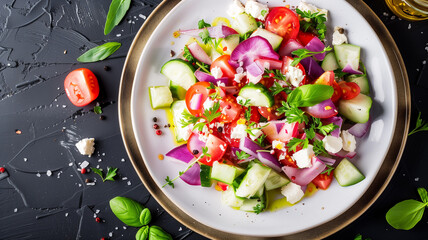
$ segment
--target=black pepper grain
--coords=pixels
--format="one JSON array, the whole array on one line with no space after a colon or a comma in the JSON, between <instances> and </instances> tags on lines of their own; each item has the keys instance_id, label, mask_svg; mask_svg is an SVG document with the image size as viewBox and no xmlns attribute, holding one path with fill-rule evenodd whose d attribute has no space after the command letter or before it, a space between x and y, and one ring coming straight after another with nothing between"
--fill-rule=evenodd
<instances>
[{"instance_id":1,"label":"black pepper grain","mask_svg":"<svg viewBox=\"0 0 428 240\"><path fill-rule=\"evenodd\" d=\"M105 120L107 118L103 115L102 115L98 118L101 120Z\"/></svg>"},{"instance_id":2,"label":"black pepper grain","mask_svg":"<svg viewBox=\"0 0 428 240\"><path fill-rule=\"evenodd\" d=\"M174 57L176 53L172 50L170 52L170 57Z\"/></svg>"},{"instance_id":3,"label":"black pepper grain","mask_svg":"<svg viewBox=\"0 0 428 240\"><path fill-rule=\"evenodd\" d=\"M217 130L220 134L221 133L223 132L223 127L218 127Z\"/></svg>"},{"instance_id":4,"label":"black pepper grain","mask_svg":"<svg viewBox=\"0 0 428 240\"><path fill-rule=\"evenodd\" d=\"M85 183L90 183L93 182L89 179L85 179Z\"/></svg>"},{"instance_id":5,"label":"black pepper grain","mask_svg":"<svg viewBox=\"0 0 428 240\"><path fill-rule=\"evenodd\" d=\"M110 69L110 67L108 66L104 66L104 70L107 71L111 70Z\"/></svg>"},{"instance_id":6,"label":"black pepper grain","mask_svg":"<svg viewBox=\"0 0 428 240\"><path fill-rule=\"evenodd\" d=\"M158 119L155 117L153 118L153 122L157 122Z\"/></svg>"},{"instance_id":7,"label":"black pepper grain","mask_svg":"<svg viewBox=\"0 0 428 240\"><path fill-rule=\"evenodd\" d=\"M341 35L342 34L344 33L344 29L343 28L339 28L338 31Z\"/></svg>"},{"instance_id":8,"label":"black pepper grain","mask_svg":"<svg viewBox=\"0 0 428 240\"><path fill-rule=\"evenodd\" d=\"M199 151L195 149L195 150L192 151L193 154L196 155L200 152Z\"/></svg>"}]
</instances>

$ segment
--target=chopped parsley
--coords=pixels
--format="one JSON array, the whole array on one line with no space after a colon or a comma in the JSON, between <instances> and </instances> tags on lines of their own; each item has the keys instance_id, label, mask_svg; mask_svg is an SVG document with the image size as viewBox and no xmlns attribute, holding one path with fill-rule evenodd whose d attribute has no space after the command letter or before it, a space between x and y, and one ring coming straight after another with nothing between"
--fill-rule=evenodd
<instances>
[{"instance_id":1,"label":"chopped parsley","mask_svg":"<svg viewBox=\"0 0 428 240\"><path fill-rule=\"evenodd\" d=\"M309 21L304 20L300 21L300 25L304 32L306 32L310 30L316 30L319 38L321 40L325 39L325 35L327 28L325 24L326 20L326 15L318 12L311 13L310 11L303 11L298 8L296 8L296 13L298 14L303 18L309 19Z\"/></svg>"}]
</instances>

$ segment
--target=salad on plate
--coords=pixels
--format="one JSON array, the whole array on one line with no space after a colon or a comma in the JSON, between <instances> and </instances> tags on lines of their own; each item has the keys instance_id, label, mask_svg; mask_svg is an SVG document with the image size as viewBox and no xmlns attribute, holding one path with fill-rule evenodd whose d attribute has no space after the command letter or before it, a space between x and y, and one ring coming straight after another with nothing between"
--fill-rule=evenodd
<instances>
[{"instance_id":1,"label":"salad on plate","mask_svg":"<svg viewBox=\"0 0 428 240\"><path fill-rule=\"evenodd\" d=\"M361 47L349 43L342 27L335 27L332 34L327 31L328 10L303 2L294 7L289 5L270 7L253 0L246 1L245 5L238 0L233 0L227 11L229 18L217 17L207 24L207 18L195 22L195 29L177 31L173 35L190 38L179 57L169 60L159 70L169 80L169 85L148 87L152 109L166 109L171 118L174 139L179 145L165 154L167 158L182 161L184 166L177 170L177 178L166 177L165 186L174 187L174 181L179 178L188 184L217 189L221 192L221 203L243 211L261 213L274 201L283 201L288 206L298 202L318 189L327 190L334 178L342 187L351 186L365 179L365 175L358 170L358 163L352 160L357 154L357 139L363 138L370 128L370 110L372 102L366 70L360 58ZM325 39L328 34L332 35L332 39Z\"/></svg>"}]
</instances>

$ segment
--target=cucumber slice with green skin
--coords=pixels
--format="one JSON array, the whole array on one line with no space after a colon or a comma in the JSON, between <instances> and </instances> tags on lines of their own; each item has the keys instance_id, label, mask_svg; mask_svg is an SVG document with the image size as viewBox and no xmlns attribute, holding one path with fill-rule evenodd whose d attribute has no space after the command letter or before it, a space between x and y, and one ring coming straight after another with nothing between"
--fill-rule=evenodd
<instances>
[{"instance_id":1,"label":"cucumber slice with green skin","mask_svg":"<svg viewBox=\"0 0 428 240\"><path fill-rule=\"evenodd\" d=\"M358 183L365 179L365 177L349 160L345 158L338 164L334 171L334 175L338 183L342 186L350 186Z\"/></svg>"},{"instance_id":2,"label":"cucumber slice with green skin","mask_svg":"<svg viewBox=\"0 0 428 240\"><path fill-rule=\"evenodd\" d=\"M260 187L257 191L251 198L259 198L263 196L265 189L263 185L262 187Z\"/></svg>"},{"instance_id":3,"label":"cucumber slice with green skin","mask_svg":"<svg viewBox=\"0 0 428 240\"><path fill-rule=\"evenodd\" d=\"M322 63L321 64L322 69L325 71L333 71L339 68L339 66L337 62L336 57L334 53L335 52L331 52L327 54L326 55Z\"/></svg>"},{"instance_id":4,"label":"cucumber slice with green skin","mask_svg":"<svg viewBox=\"0 0 428 240\"><path fill-rule=\"evenodd\" d=\"M200 176L201 186L204 187L211 187L212 184L211 179L211 167L207 165L203 164L201 164L200 167Z\"/></svg>"},{"instance_id":5,"label":"cucumber slice with green skin","mask_svg":"<svg viewBox=\"0 0 428 240\"><path fill-rule=\"evenodd\" d=\"M266 198L263 194L260 198L250 199L246 199L244 200L242 205L240 208L241 211L252 212L260 213L261 212L266 208Z\"/></svg>"},{"instance_id":6,"label":"cucumber slice with green skin","mask_svg":"<svg viewBox=\"0 0 428 240\"><path fill-rule=\"evenodd\" d=\"M265 182L264 186L266 190L267 191L272 190L277 188L281 188L281 187L286 185L291 181L284 175L280 174L275 171L271 171L268 177Z\"/></svg>"},{"instance_id":7,"label":"cucumber slice with green skin","mask_svg":"<svg viewBox=\"0 0 428 240\"><path fill-rule=\"evenodd\" d=\"M349 75L351 76L347 76L345 80L348 82L353 82L357 84L360 88L360 92L366 95L369 95L370 93L370 88L368 79L366 75Z\"/></svg>"},{"instance_id":8,"label":"cucumber slice with green skin","mask_svg":"<svg viewBox=\"0 0 428 240\"><path fill-rule=\"evenodd\" d=\"M179 100L184 100L185 98L186 90L182 87L178 85L172 81L169 81L169 87L172 94L173 98L175 98Z\"/></svg>"},{"instance_id":9,"label":"cucumber slice with green skin","mask_svg":"<svg viewBox=\"0 0 428 240\"><path fill-rule=\"evenodd\" d=\"M246 33L251 32L252 32L258 28L256 20L251 16L245 13L242 13L232 19L232 28L236 30L240 35L242 38Z\"/></svg>"},{"instance_id":10,"label":"cucumber slice with green skin","mask_svg":"<svg viewBox=\"0 0 428 240\"><path fill-rule=\"evenodd\" d=\"M239 198L235 196L235 192L233 187L228 187L228 189L227 190L222 192L221 195L221 203L227 206L234 207L240 207L243 205L244 201L244 199Z\"/></svg>"},{"instance_id":11,"label":"cucumber slice with green skin","mask_svg":"<svg viewBox=\"0 0 428 240\"><path fill-rule=\"evenodd\" d=\"M251 106L270 107L274 105L274 98L271 94L269 90L263 85L259 83L256 84L250 83L240 89L239 96L240 96L246 99L250 99L249 104Z\"/></svg>"},{"instance_id":12,"label":"cucumber slice with green skin","mask_svg":"<svg viewBox=\"0 0 428 240\"><path fill-rule=\"evenodd\" d=\"M232 185L234 178L235 180L236 172L236 167L226 164L218 163L220 162L216 161L213 164L211 174L211 179L213 179L230 185L231 183Z\"/></svg>"},{"instance_id":13,"label":"cucumber slice with green skin","mask_svg":"<svg viewBox=\"0 0 428 240\"><path fill-rule=\"evenodd\" d=\"M263 186L271 170L269 167L263 166L260 164L254 164L247 172L239 186L236 190L236 196L245 198L249 198L255 195L259 189Z\"/></svg>"},{"instance_id":14,"label":"cucumber slice with green skin","mask_svg":"<svg viewBox=\"0 0 428 240\"><path fill-rule=\"evenodd\" d=\"M188 112L185 101L183 100L179 100L174 102L171 106L171 110L173 117L173 122L175 126L174 129L176 138L176 142L187 141L190 135L188 129L184 128L182 124L181 125L181 120L185 118L183 118L183 113L184 111Z\"/></svg>"},{"instance_id":15,"label":"cucumber slice with green skin","mask_svg":"<svg viewBox=\"0 0 428 240\"><path fill-rule=\"evenodd\" d=\"M351 64L352 69L357 70L359 65L360 57L360 47L355 45L349 44L340 44L342 45L338 45L334 46L334 51L338 65L343 69L347 64Z\"/></svg>"},{"instance_id":16,"label":"cucumber slice with green skin","mask_svg":"<svg viewBox=\"0 0 428 240\"><path fill-rule=\"evenodd\" d=\"M347 100L341 99L339 103L338 109L339 113L348 119L356 123L364 123L368 121L369 119L369 114L372 104L372 100L370 97L360 93L360 94L355 97L355 98Z\"/></svg>"},{"instance_id":17,"label":"cucumber slice with green skin","mask_svg":"<svg viewBox=\"0 0 428 240\"><path fill-rule=\"evenodd\" d=\"M240 39L239 34L233 34L224 38L222 42L221 43L223 47L223 50L225 47L225 54L226 54L230 55L232 52L236 47L239 43Z\"/></svg>"},{"instance_id":18,"label":"cucumber slice with green skin","mask_svg":"<svg viewBox=\"0 0 428 240\"><path fill-rule=\"evenodd\" d=\"M187 90L197 81L195 76L194 75L195 68L189 63L181 59L172 59L167 62L163 65L160 72L175 84Z\"/></svg>"},{"instance_id":19,"label":"cucumber slice with green skin","mask_svg":"<svg viewBox=\"0 0 428 240\"><path fill-rule=\"evenodd\" d=\"M280 36L269 31L265 29L259 28L258 28L252 33L253 34L249 37L260 36L266 39L271 44L273 49L276 51L278 50L282 42L283 38L283 37Z\"/></svg>"},{"instance_id":20,"label":"cucumber slice with green skin","mask_svg":"<svg viewBox=\"0 0 428 240\"><path fill-rule=\"evenodd\" d=\"M149 87L149 92L151 105L153 109L165 108L170 106L173 101L172 95L171 92L167 86L152 86L154 87Z\"/></svg>"}]
</instances>

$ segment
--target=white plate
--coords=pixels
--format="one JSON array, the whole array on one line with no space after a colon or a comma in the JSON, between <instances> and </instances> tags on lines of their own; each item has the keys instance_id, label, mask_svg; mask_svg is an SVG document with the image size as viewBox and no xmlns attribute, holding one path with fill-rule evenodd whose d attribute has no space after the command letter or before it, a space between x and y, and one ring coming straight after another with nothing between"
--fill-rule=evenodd
<instances>
[{"instance_id":1,"label":"white plate","mask_svg":"<svg viewBox=\"0 0 428 240\"><path fill-rule=\"evenodd\" d=\"M361 183L348 187L340 187L335 180L327 191L319 191L312 197L304 199L294 206L273 212L264 212L257 215L236 210L220 204L220 193L212 188L190 186L178 179L175 183L175 188L166 187L161 190L181 209L197 221L216 229L234 234L256 236L281 236L300 232L328 222L346 211L364 194L376 176L390 145L397 114L397 97L395 81L389 60L381 41L366 20L347 1L331 0L309 0L308 2L329 10L328 17L329 31L326 35L331 35L333 26L340 26L345 28L350 43L361 46L361 57L367 68L371 89L371 96L374 102L371 112L373 123L369 133L357 146L358 155L352 160L366 177ZM226 13L230 0L184 0L177 5L162 21L150 38L139 61L132 89L131 102L132 123L137 143L150 174L159 187L165 184L166 175L173 179L185 166L167 159L162 161L158 160L158 154L164 154L174 147L173 138L169 130L163 129L163 136L157 136L154 131L152 117L159 117L161 127L167 122L164 110L151 110L147 87L168 84L167 79L159 73L162 65L170 59L170 51L181 52L189 37L183 36L177 39L173 37L173 32L179 29L196 29L198 20L203 19L209 23L217 16L228 17ZM282 0L269 0L268 6L280 6L285 4ZM286 1L292 6L296 6L299 1Z\"/></svg>"}]
</instances>

